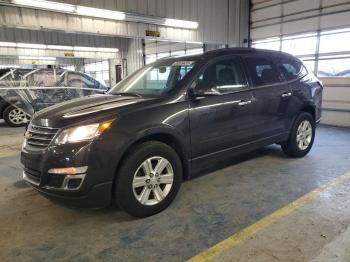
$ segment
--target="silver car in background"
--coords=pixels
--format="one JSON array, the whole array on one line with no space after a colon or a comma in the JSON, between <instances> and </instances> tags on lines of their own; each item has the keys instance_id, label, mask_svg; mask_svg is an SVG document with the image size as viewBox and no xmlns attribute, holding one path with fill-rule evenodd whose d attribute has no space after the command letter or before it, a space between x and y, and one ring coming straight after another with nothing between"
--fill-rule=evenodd
<instances>
[{"instance_id":1,"label":"silver car in background","mask_svg":"<svg viewBox=\"0 0 350 262\"><path fill-rule=\"evenodd\" d=\"M27 69L9 68L0 70L0 116L9 126L16 127L25 125L33 114L38 111L49 106L76 98L94 94L102 94L109 90L105 85L92 77L84 73L74 71L70 71L62 69Z\"/></svg>"}]
</instances>

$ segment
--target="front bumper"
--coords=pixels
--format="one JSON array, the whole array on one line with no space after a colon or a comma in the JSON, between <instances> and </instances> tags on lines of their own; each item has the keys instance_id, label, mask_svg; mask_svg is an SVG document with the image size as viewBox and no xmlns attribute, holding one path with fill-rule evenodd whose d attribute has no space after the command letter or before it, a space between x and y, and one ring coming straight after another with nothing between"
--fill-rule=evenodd
<instances>
[{"instance_id":1,"label":"front bumper","mask_svg":"<svg viewBox=\"0 0 350 262\"><path fill-rule=\"evenodd\" d=\"M113 165L108 165L109 158L103 156L104 153L95 148L92 142L88 142L77 145L51 146L43 150L31 150L29 146L22 148L21 158L21 162L24 166L23 179L40 193L50 198L69 205L83 207L89 207L93 208L102 207L110 204L112 195L114 172L115 170ZM72 175L53 174L48 171L53 168L66 168L68 167L86 167L86 172Z\"/></svg>"},{"instance_id":2,"label":"front bumper","mask_svg":"<svg viewBox=\"0 0 350 262\"><path fill-rule=\"evenodd\" d=\"M23 171L23 179L37 191L46 197L50 199L66 205L77 207L92 208L98 208L110 205L112 190L112 182L102 183L103 184L94 185L88 193L83 195L67 195L62 191L60 192L53 188L44 187L40 187L35 181L28 179L28 178Z\"/></svg>"}]
</instances>

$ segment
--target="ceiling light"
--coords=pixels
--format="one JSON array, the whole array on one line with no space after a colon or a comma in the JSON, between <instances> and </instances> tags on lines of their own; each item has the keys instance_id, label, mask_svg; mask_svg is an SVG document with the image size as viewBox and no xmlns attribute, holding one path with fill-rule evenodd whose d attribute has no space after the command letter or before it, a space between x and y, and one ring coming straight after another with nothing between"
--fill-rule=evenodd
<instances>
[{"instance_id":1,"label":"ceiling light","mask_svg":"<svg viewBox=\"0 0 350 262\"><path fill-rule=\"evenodd\" d=\"M57 59L54 57L43 57L27 56L19 56L19 59L22 60L53 60L53 61Z\"/></svg>"},{"instance_id":2,"label":"ceiling light","mask_svg":"<svg viewBox=\"0 0 350 262\"><path fill-rule=\"evenodd\" d=\"M97 48L93 47L87 47L75 46L74 49L76 51L81 51L96 52L97 50Z\"/></svg>"},{"instance_id":3,"label":"ceiling light","mask_svg":"<svg viewBox=\"0 0 350 262\"><path fill-rule=\"evenodd\" d=\"M0 46L3 47L16 47L16 43L12 42L0 42Z\"/></svg>"},{"instance_id":4,"label":"ceiling light","mask_svg":"<svg viewBox=\"0 0 350 262\"><path fill-rule=\"evenodd\" d=\"M167 18L165 20L165 24L166 26L175 27L191 29L197 29L198 27L198 23L193 21L180 20Z\"/></svg>"},{"instance_id":5,"label":"ceiling light","mask_svg":"<svg viewBox=\"0 0 350 262\"><path fill-rule=\"evenodd\" d=\"M91 16L100 18L104 18L116 20L125 20L126 14L121 12L103 9L94 8L82 6L77 6L76 9L76 13L79 15L87 16Z\"/></svg>"},{"instance_id":6,"label":"ceiling light","mask_svg":"<svg viewBox=\"0 0 350 262\"><path fill-rule=\"evenodd\" d=\"M173 27L191 29L198 29L198 22L159 17L134 14L111 10L68 4L57 2L41 0L9 0L11 4L32 8L73 14L83 16L88 16L92 17L109 19L114 20L124 20L132 22L141 23L152 24ZM6 2L2 4L6 4Z\"/></svg>"},{"instance_id":7,"label":"ceiling light","mask_svg":"<svg viewBox=\"0 0 350 262\"><path fill-rule=\"evenodd\" d=\"M42 49L46 49L46 45L41 44L37 44L23 43L17 43L17 47L22 48L27 48Z\"/></svg>"},{"instance_id":8,"label":"ceiling light","mask_svg":"<svg viewBox=\"0 0 350 262\"><path fill-rule=\"evenodd\" d=\"M73 50L73 46L69 46L53 45L48 45L47 47L48 49L59 50Z\"/></svg>"},{"instance_id":9,"label":"ceiling light","mask_svg":"<svg viewBox=\"0 0 350 262\"><path fill-rule=\"evenodd\" d=\"M61 50L77 51L98 52L102 52L115 53L119 52L119 48L114 48L94 47L89 47L77 46L73 47L73 46L53 45L36 44L26 43L5 42L0 42L0 47L14 47L21 48L40 49Z\"/></svg>"},{"instance_id":10,"label":"ceiling light","mask_svg":"<svg viewBox=\"0 0 350 262\"><path fill-rule=\"evenodd\" d=\"M97 52L119 52L119 49L117 48L97 48Z\"/></svg>"},{"instance_id":11,"label":"ceiling light","mask_svg":"<svg viewBox=\"0 0 350 262\"><path fill-rule=\"evenodd\" d=\"M67 12L72 13L75 11L75 7L74 5L56 2L40 0L12 0L12 3L29 7L32 7L41 9L45 9L55 11Z\"/></svg>"},{"instance_id":12,"label":"ceiling light","mask_svg":"<svg viewBox=\"0 0 350 262\"><path fill-rule=\"evenodd\" d=\"M189 44L194 44L203 45L203 42L195 41L187 41L184 43Z\"/></svg>"}]
</instances>

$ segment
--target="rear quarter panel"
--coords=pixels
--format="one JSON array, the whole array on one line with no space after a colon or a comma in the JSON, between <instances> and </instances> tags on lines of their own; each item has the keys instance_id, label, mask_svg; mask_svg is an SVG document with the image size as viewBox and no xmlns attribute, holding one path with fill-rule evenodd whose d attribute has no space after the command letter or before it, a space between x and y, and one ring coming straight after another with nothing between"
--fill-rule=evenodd
<instances>
[{"instance_id":1,"label":"rear quarter panel","mask_svg":"<svg viewBox=\"0 0 350 262\"><path fill-rule=\"evenodd\" d=\"M321 82L311 73L310 73L305 76L299 80L292 83L291 84L293 95L293 104L292 102L294 108L291 110L295 116L299 112L304 108L308 106L312 106L315 110L315 119L317 123L321 119L322 98L322 92L323 90Z\"/></svg>"}]
</instances>

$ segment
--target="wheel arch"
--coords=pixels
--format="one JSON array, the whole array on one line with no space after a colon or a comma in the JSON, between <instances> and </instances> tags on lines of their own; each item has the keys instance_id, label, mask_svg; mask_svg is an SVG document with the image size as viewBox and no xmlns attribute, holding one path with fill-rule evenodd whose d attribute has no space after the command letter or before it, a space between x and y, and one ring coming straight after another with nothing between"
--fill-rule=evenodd
<instances>
[{"instance_id":1,"label":"wheel arch","mask_svg":"<svg viewBox=\"0 0 350 262\"><path fill-rule=\"evenodd\" d=\"M302 112L306 112L311 114L315 122L316 120L316 111L315 106L311 104L308 104L304 106L301 110Z\"/></svg>"},{"instance_id":2,"label":"wheel arch","mask_svg":"<svg viewBox=\"0 0 350 262\"><path fill-rule=\"evenodd\" d=\"M11 106L11 104L6 101L2 99L0 101L0 118L3 118L5 109L9 106Z\"/></svg>"},{"instance_id":3,"label":"wheel arch","mask_svg":"<svg viewBox=\"0 0 350 262\"><path fill-rule=\"evenodd\" d=\"M179 134L176 130L170 128L158 127L139 132L132 141L129 142L125 147L116 167L115 175L113 181L113 185L115 185L119 170L125 158L130 152L133 147L141 143L152 141L157 141L166 144L174 149L178 155L182 163L183 173L183 180L189 179L190 175L190 160L189 149L184 142L184 136ZM114 189L116 187L113 187L113 195L115 194Z\"/></svg>"}]
</instances>

